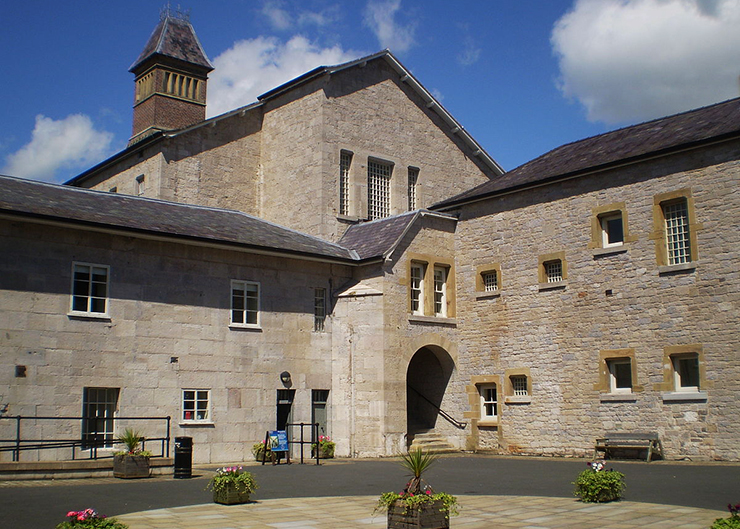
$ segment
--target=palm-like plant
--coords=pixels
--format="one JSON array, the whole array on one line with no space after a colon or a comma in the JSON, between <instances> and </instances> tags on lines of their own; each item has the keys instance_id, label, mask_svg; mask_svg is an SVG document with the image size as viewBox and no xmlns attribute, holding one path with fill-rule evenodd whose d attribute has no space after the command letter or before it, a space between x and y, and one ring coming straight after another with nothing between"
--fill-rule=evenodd
<instances>
[{"instance_id":1,"label":"palm-like plant","mask_svg":"<svg viewBox=\"0 0 740 529\"><path fill-rule=\"evenodd\" d=\"M121 443L125 445L127 453L131 454L135 454L138 452L139 444L144 440L144 436L140 434L140 432L131 428L126 428L123 433L116 436L116 440Z\"/></svg>"},{"instance_id":2,"label":"palm-like plant","mask_svg":"<svg viewBox=\"0 0 740 529\"><path fill-rule=\"evenodd\" d=\"M407 487L407 492L414 494L419 494L422 490L422 474L437 460L437 456L424 452L421 448L413 450L401 455L401 465L412 474L412 478Z\"/></svg>"}]
</instances>

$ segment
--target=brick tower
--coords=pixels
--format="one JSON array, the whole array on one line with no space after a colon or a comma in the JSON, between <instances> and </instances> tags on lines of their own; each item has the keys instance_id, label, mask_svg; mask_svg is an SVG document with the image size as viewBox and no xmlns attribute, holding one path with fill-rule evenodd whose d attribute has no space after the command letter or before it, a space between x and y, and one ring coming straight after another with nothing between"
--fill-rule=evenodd
<instances>
[{"instance_id":1,"label":"brick tower","mask_svg":"<svg viewBox=\"0 0 740 529\"><path fill-rule=\"evenodd\" d=\"M141 54L129 69L135 76L135 93L132 137L129 141L129 146L158 131L174 130L205 120L207 77L213 68L202 47L189 20L189 15L171 11L168 6L162 12L158 23Z\"/></svg>"}]
</instances>

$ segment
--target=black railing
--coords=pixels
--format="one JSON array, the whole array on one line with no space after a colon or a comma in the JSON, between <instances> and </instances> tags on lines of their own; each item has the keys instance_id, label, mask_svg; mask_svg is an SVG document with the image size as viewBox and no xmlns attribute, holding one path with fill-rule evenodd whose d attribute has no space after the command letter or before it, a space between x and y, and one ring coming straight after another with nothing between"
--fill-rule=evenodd
<instances>
[{"instance_id":1,"label":"black railing","mask_svg":"<svg viewBox=\"0 0 740 529\"><path fill-rule=\"evenodd\" d=\"M311 445L315 444L316 449L312 457L316 459L316 464L319 465L320 454L319 437L319 423L289 423L287 426L287 433L290 444L298 444L300 447L300 463L304 464L304 445ZM307 427L311 429L310 439L305 439L304 430ZM295 436L295 428L298 427L300 432L297 438Z\"/></svg>"},{"instance_id":2,"label":"black railing","mask_svg":"<svg viewBox=\"0 0 740 529\"><path fill-rule=\"evenodd\" d=\"M112 434L86 433L73 438L58 436L52 438L32 432L24 439L24 429L21 425L25 422L36 421L72 421L80 423L80 431L84 432L84 426L103 420L111 422L111 431L116 431L116 422L163 421L163 431L161 436L150 437L146 435L141 444L141 449L152 451L152 457L170 457L170 435L171 417L55 417L33 416L0 416L0 421L15 421L15 438L0 438L0 452L12 452L12 461L20 461L21 452L36 450L58 450L71 449L71 460L80 459L101 459L113 457L113 452L108 450L99 453L100 448L111 448L122 443L116 442ZM159 445L159 452L151 449ZM65 431L61 428L56 431ZM77 428L74 426L69 430Z\"/></svg>"},{"instance_id":3,"label":"black railing","mask_svg":"<svg viewBox=\"0 0 740 529\"><path fill-rule=\"evenodd\" d=\"M406 386L413 391L417 395L437 410L437 413L454 426L459 429L465 429L468 423L460 422L453 418L450 414L443 410L436 404L429 399L413 387L409 385Z\"/></svg>"}]
</instances>

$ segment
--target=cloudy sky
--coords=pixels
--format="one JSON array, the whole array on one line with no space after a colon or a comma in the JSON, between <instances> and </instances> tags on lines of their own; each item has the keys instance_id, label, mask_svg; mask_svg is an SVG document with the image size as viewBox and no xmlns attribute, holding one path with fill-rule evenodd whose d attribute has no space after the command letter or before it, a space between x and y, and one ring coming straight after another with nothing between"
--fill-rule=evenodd
<instances>
[{"instance_id":1,"label":"cloudy sky","mask_svg":"<svg viewBox=\"0 0 740 529\"><path fill-rule=\"evenodd\" d=\"M740 0L341 0L182 0L204 48L216 68L209 80L208 117L254 102L260 94L319 65L336 64L389 48L507 171L559 145L631 124L740 96ZM0 173L60 183L123 149L131 133L133 77L128 71L156 25L165 0L76 0L72 3L48 0L1 0L0 5L0 48L4 53L4 79L0 86Z\"/></svg>"}]
</instances>

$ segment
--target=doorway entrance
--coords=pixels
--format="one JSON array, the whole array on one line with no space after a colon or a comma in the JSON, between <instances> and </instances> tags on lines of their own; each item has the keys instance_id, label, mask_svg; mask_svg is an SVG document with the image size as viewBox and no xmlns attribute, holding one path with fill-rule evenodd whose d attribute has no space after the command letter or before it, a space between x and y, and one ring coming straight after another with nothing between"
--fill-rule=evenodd
<instances>
[{"instance_id":1,"label":"doorway entrance","mask_svg":"<svg viewBox=\"0 0 740 529\"><path fill-rule=\"evenodd\" d=\"M441 413L442 404L447 387L454 370L454 363L448 352L438 346L426 346L419 349L412 358L409 364L407 372L407 436L410 441L417 434L435 429Z\"/></svg>"}]
</instances>

